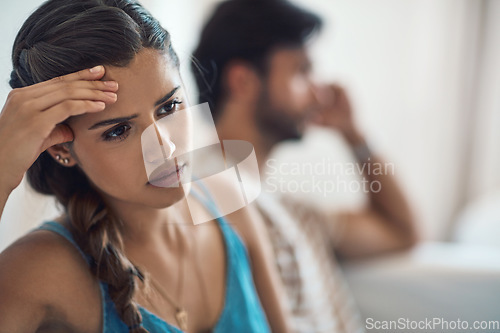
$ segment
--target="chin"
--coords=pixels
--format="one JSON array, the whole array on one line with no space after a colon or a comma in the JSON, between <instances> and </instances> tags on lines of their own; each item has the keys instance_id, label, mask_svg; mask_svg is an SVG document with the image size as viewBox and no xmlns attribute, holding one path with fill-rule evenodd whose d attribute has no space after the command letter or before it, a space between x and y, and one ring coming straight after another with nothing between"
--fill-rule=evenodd
<instances>
[{"instance_id":1,"label":"chin","mask_svg":"<svg viewBox=\"0 0 500 333\"><path fill-rule=\"evenodd\" d=\"M297 141L302 139L304 135L304 130L296 127L297 128L290 128L289 131L281 133L283 134L281 140L283 141L287 140L288 141Z\"/></svg>"},{"instance_id":2,"label":"chin","mask_svg":"<svg viewBox=\"0 0 500 333\"><path fill-rule=\"evenodd\" d=\"M154 200L149 201L149 205L153 206L155 208L160 209L169 207L177 203L185 198L189 193L191 187L189 183L188 185L183 185L178 187L160 188L155 188L159 190L154 194Z\"/></svg>"},{"instance_id":3,"label":"chin","mask_svg":"<svg viewBox=\"0 0 500 333\"><path fill-rule=\"evenodd\" d=\"M267 132L273 139L276 143L289 140L294 141L301 140L305 131L305 124L303 121L299 121L288 118L284 118L277 122L270 121L261 123L261 127L260 128L261 132L265 133Z\"/></svg>"},{"instance_id":4,"label":"chin","mask_svg":"<svg viewBox=\"0 0 500 333\"><path fill-rule=\"evenodd\" d=\"M304 131L302 130L297 129L294 133L291 134L289 140L300 140L302 139L304 135Z\"/></svg>"}]
</instances>

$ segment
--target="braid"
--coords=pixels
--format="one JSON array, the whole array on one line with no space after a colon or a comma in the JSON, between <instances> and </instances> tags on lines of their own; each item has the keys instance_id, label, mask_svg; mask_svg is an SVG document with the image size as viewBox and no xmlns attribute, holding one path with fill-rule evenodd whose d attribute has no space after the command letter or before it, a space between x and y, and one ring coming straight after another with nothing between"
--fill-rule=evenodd
<instances>
[{"instance_id":1,"label":"braid","mask_svg":"<svg viewBox=\"0 0 500 333\"><path fill-rule=\"evenodd\" d=\"M91 272L97 278L107 284L109 293L119 315L129 328L129 332L138 333L147 333L148 331L142 327L142 316L137 305L132 299L137 288L137 276L142 282L143 278L141 273L126 257L123 252L123 244L120 234L118 221L113 215L102 203L101 197L94 189L89 191L76 193L70 200L68 206L68 212L73 228L75 239L84 252L91 256Z\"/></svg>"}]
</instances>

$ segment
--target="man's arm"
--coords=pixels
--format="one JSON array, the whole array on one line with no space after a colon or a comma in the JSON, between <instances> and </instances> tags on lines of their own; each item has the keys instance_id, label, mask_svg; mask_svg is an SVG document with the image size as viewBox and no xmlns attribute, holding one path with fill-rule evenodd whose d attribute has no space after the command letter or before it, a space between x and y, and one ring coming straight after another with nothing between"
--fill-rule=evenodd
<instances>
[{"instance_id":1,"label":"man's arm","mask_svg":"<svg viewBox=\"0 0 500 333\"><path fill-rule=\"evenodd\" d=\"M353 150L363 174L361 175L371 186L367 186L369 203L368 207L361 212L340 214L342 234L336 245L337 252L340 257L349 258L366 256L411 247L417 240L416 224L409 205L393 174L393 168L386 168L383 160L379 157L372 155L363 136L354 124L351 107L345 91L338 85L330 85L327 90L323 92L323 101L324 109L319 124L338 130Z\"/></svg>"},{"instance_id":2,"label":"man's arm","mask_svg":"<svg viewBox=\"0 0 500 333\"><path fill-rule=\"evenodd\" d=\"M369 200L368 207L359 212L346 213L340 214L338 218L343 225L342 235L336 247L339 257L346 258L362 257L407 248L415 244L418 238L414 219L408 203L396 181L394 175L387 173L376 174L365 171L363 176L372 186L367 186L370 191L368 195ZM372 156L365 166L366 171L369 163L371 168L385 164L379 157Z\"/></svg>"},{"instance_id":3,"label":"man's arm","mask_svg":"<svg viewBox=\"0 0 500 333\"><path fill-rule=\"evenodd\" d=\"M289 319L289 315L285 291L274 261L275 258L271 243L262 217L254 205L255 204L251 204L227 216L231 220L240 222L233 225L243 238L246 244L250 258L253 277L259 298L267 317L272 332L283 333L290 332Z\"/></svg>"}]
</instances>

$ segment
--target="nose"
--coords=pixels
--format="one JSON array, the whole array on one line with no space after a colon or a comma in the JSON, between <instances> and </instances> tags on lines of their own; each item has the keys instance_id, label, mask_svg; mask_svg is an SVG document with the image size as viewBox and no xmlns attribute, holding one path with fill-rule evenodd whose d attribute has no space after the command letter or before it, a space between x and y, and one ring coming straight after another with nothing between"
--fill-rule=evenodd
<instances>
[{"instance_id":1,"label":"nose","mask_svg":"<svg viewBox=\"0 0 500 333\"><path fill-rule=\"evenodd\" d=\"M171 158L176 149L176 148L175 144L171 141L170 136L167 130L161 126L160 126L156 123L154 123L154 125L158 139L158 141L162 150L163 157L165 160Z\"/></svg>"},{"instance_id":2,"label":"nose","mask_svg":"<svg viewBox=\"0 0 500 333\"><path fill-rule=\"evenodd\" d=\"M170 138L168 130L157 124L153 122L143 133L141 137L141 142L143 151L143 155L144 161L148 164L161 164L166 160L172 157L176 149L175 145Z\"/></svg>"}]
</instances>

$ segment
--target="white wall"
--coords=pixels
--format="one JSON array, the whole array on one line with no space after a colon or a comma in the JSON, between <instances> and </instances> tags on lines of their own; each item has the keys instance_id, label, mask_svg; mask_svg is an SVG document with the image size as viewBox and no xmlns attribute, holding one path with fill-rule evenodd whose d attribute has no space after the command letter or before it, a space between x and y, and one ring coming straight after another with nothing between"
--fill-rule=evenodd
<instances>
[{"instance_id":1,"label":"white wall","mask_svg":"<svg viewBox=\"0 0 500 333\"><path fill-rule=\"evenodd\" d=\"M477 119L473 125L474 135L472 160L475 162L472 166L469 180L470 198L473 199L486 193L499 191L500 187L499 167L500 163L500 150L499 146L500 140L500 67L499 63L500 55L500 1L491 0L486 2L483 13L484 21L484 34L482 34L482 52L478 63L477 80L477 94L472 108L477 115Z\"/></svg>"}]
</instances>

